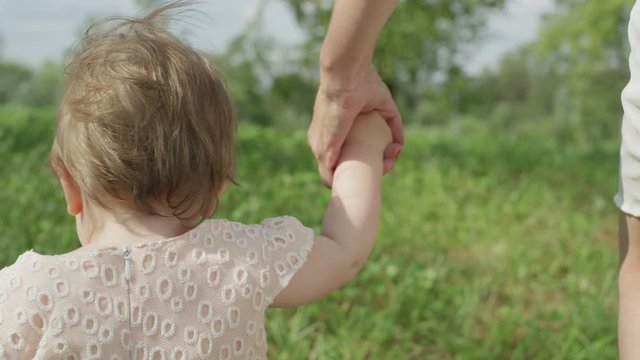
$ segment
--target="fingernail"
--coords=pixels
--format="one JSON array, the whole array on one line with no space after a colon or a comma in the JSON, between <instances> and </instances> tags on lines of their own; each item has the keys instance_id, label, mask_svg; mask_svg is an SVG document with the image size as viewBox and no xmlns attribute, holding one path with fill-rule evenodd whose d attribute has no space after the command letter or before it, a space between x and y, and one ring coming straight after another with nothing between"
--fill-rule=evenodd
<instances>
[{"instance_id":1,"label":"fingernail","mask_svg":"<svg viewBox=\"0 0 640 360\"><path fill-rule=\"evenodd\" d=\"M398 148L395 152L395 157L398 158L402 152L402 148Z\"/></svg>"}]
</instances>

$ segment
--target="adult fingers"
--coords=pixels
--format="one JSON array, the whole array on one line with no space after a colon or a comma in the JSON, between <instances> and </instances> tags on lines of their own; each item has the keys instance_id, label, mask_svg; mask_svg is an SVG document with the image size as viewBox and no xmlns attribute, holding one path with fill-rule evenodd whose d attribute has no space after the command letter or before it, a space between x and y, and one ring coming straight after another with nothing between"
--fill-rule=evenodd
<instances>
[{"instance_id":1,"label":"adult fingers","mask_svg":"<svg viewBox=\"0 0 640 360\"><path fill-rule=\"evenodd\" d=\"M333 169L329 167L324 166L324 164L320 162L319 162L318 166L318 170L322 181L324 185L328 188L332 188L333 174Z\"/></svg>"},{"instance_id":2,"label":"adult fingers","mask_svg":"<svg viewBox=\"0 0 640 360\"><path fill-rule=\"evenodd\" d=\"M391 143L386 148L384 152L383 173L386 174L390 172L394 168L396 159L397 159L403 147L399 144Z\"/></svg>"},{"instance_id":3,"label":"adult fingers","mask_svg":"<svg viewBox=\"0 0 640 360\"><path fill-rule=\"evenodd\" d=\"M383 175L385 175L392 171L395 165L395 160L393 159L384 159L383 164Z\"/></svg>"},{"instance_id":4,"label":"adult fingers","mask_svg":"<svg viewBox=\"0 0 640 360\"><path fill-rule=\"evenodd\" d=\"M400 113L396 112L395 114L390 117L384 117L391 130L392 135L393 143L400 145L400 150L404 144L404 132L402 120ZM397 155L399 156L399 152Z\"/></svg>"},{"instance_id":5,"label":"adult fingers","mask_svg":"<svg viewBox=\"0 0 640 360\"><path fill-rule=\"evenodd\" d=\"M374 110L378 111L379 114L384 117L392 132L392 141L397 144L402 145L404 144L404 134L402 118L400 113L389 89L379 76L375 73L377 83L376 90Z\"/></svg>"},{"instance_id":6,"label":"adult fingers","mask_svg":"<svg viewBox=\"0 0 640 360\"><path fill-rule=\"evenodd\" d=\"M390 92L384 83L377 111L384 117L392 132L392 142L403 146L404 143L404 134L402 118L400 113Z\"/></svg>"},{"instance_id":7,"label":"adult fingers","mask_svg":"<svg viewBox=\"0 0 640 360\"><path fill-rule=\"evenodd\" d=\"M391 143L385 148L384 155L384 159L393 159L395 160L400 154L402 150L402 145L395 143Z\"/></svg>"},{"instance_id":8,"label":"adult fingers","mask_svg":"<svg viewBox=\"0 0 640 360\"><path fill-rule=\"evenodd\" d=\"M337 162L344 142L354 121L355 115L353 110L343 108L339 101L332 101L326 98L323 93L319 90L314 108L314 112L307 136L309 144L318 162L319 167L324 169L323 182L330 183L325 177L331 173ZM357 115L357 108L355 112Z\"/></svg>"}]
</instances>

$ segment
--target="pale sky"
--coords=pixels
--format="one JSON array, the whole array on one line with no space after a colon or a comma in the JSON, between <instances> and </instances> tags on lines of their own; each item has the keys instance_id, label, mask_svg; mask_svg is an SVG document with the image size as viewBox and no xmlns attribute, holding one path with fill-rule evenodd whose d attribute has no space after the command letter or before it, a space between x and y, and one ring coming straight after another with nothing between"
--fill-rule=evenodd
<instances>
[{"instance_id":1,"label":"pale sky","mask_svg":"<svg viewBox=\"0 0 640 360\"><path fill-rule=\"evenodd\" d=\"M0 0L0 33L4 43L1 54L6 58L36 65L47 59L60 60L65 49L69 48L77 38L77 34L83 29L89 17L101 17L107 15L136 15L134 0ZM489 23L490 40L482 42L471 50L470 62L465 67L474 73L485 66L491 66L505 52L534 38L537 30L539 15L551 9L553 0L508 0L508 5L505 11L490 18ZM196 7L207 15L198 17L195 22L199 27L191 27L191 40L197 48L204 50L222 51L229 40L236 34L241 31L254 14L258 2L263 0L206 0ZM286 7L279 0L268 0L264 22L267 32L275 37L281 43L290 44L300 40L301 34Z\"/></svg>"}]
</instances>

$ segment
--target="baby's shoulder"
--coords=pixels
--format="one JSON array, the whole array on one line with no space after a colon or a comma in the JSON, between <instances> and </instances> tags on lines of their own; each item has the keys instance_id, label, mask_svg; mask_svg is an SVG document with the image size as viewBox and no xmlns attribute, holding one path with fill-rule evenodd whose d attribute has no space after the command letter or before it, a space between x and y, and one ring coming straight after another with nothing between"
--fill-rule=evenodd
<instances>
[{"instance_id":1,"label":"baby's shoulder","mask_svg":"<svg viewBox=\"0 0 640 360\"><path fill-rule=\"evenodd\" d=\"M26 358L34 354L42 335L48 326L51 312L53 311L58 296L66 295L69 290L69 283L62 281L59 277L62 270L61 264L62 258L57 256L45 256L29 251L19 256L15 263L0 270L0 353L11 358Z\"/></svg>"},{"instance_id":2,"label":"baby's shoulder","mask_svg":"<svg viewBox=\"0 0 640 360\"><path fill-rule=\"evenodd\" d=\"M23 280L28 280L27 283L31 283L38 280L40 271L43 268L42 255L38 254L31 250L29 250L19 256L14 263L0 270L0 289L4 287L12 288L17 287L23 283Z\"/></svg>"},{"instance_id":3,"label":"baby's shoulder","mask_svg":"<svg viewBox=\"0 0 640 360\"><path fill-rule=\"evenodd\" d=\"M199 227L199 233L211 233L215 235L230 236L235 233L239 235L247 235L252 238L269 236L279 232L295 234L297 232L307 232L311 230L303 225L297 218L287 215L272 217L266 218L258 223L251 223L247 224L235 221L224 219L209 219L204 221Z\"/></svg>"},{"instance_id":4,"label":"baby's shoulder","mask_svg":"<svg viewBox=\"0 0 640 360\"><path fill-rule=\"evenodd\" d=\"M46 296L56 290L64 292L63 286L58 284L55 280L59 279L67 257L65 256L47 256L39 254L31 250L20 255L14 263L0 270L0 304L4 307L9 300L26 304L28 300L34 300L38 295L42 295L42 301L47 301Z\"/></svg>"},{"instance_id":5,"label":"baby's shoulder","mask_svg":"<svg viewBox=\"0 0 640 360\"><path fill-rule=\"evenodd\" d=\"M290 216L269 217L257 223L248 224L222 219L213 219L207 220L199 227L199 231L190 236L193 244L204 240L205 245L213 247L213 242L218 241L220 246L230 246L238 248L259 248L263 254L294 247L300 247L305 248L312 241L314 234L313 230L304 226L297 218Z\"/></svg>"},{"instance_id":6,"label":"baby's shoulder","mask_svg":"<svg viewBox=\"0 0 640 360\"><path fill-rule=\"evenodd\" d=\"M206 230L194 239L196 247L198 241L203 241L203 247L212 249L212 259L232 268L231 274L246 274L253 279L264 296L267 304L271 304L276 295L286 287L292 277L304 264L307 260L314 242L314 230L304 226L297 218L290 216L279 216L265 219L258 223L248 224L219 219L207 220L202 228ZM236 276L235 282L242 280L244 276Z\"/></svg>"}]
</instances>

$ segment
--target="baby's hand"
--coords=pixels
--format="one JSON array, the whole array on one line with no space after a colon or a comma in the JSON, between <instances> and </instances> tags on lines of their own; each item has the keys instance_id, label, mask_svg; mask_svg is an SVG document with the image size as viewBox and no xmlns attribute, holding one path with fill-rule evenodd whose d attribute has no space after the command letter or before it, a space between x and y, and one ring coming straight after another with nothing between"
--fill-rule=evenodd
<instances>
[{"instance_id":1,"label":"baby's hand","mask_svg":"<svg viewBox=\"0 0 640 360\"><path fill-rule=\"evenodd\" d=\"M350 147L363 148L373 152L379 152L383 154L385 149L392 141L392 134L389 126L381 115L374 111L361 114L355 120L345 141L345 147Z\"/></svg>"}]
</instances>

